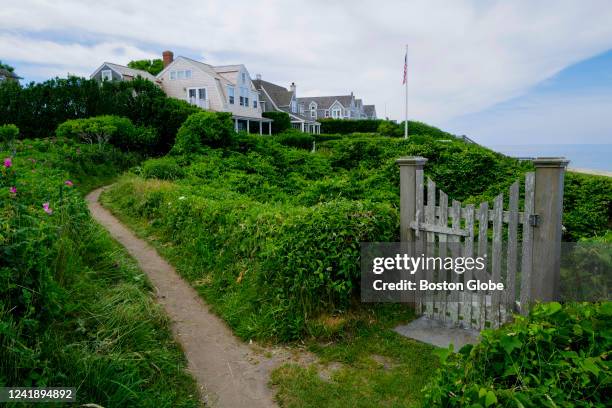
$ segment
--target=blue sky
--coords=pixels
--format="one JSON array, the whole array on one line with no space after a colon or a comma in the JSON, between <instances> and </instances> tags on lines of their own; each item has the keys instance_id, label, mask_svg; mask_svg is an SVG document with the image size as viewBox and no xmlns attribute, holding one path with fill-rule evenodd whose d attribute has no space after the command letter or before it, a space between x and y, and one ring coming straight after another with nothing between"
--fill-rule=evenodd
<instances>
[{"instance_id":1,"label":"blue sky","mask_svg":"<svg viewBox=\"0 0 612 408\"><path fill-rule=\"evenodd\" d=\"M572 65L529 89L522 95L497 104L478 112L453 118L442 125L447 129L458 134L465 134L487 145L522 144L612 144L612 49L601 54Z\"/></svg>"},{"instance_id":2,"label":"blue sky","mask_svg":"<svg viewBox=\"0 0 612 408\"><path fill-rule=\"evenodd\" d=\"M409 44L409 118L431 123L488 144L557 143L612 143L611 103L612 41L612 9L608 0L558 0L553 3L524 0L450 0L435 2L428 0L362 0L349 3L310 0L309 6L296 8L293 2L278 0L249 0L219 1L183 0L172 7L149 0L22 0L5 4L0 9L0 60L11 63L27 81L71 74L88 76L104 61L124 64L133 59L158 58L164 49L213 64L244 63L252 75L261 74L264 79L287 87L295 81L299 96L355 94L367 104L375 104L380 118L386 113L392 119L403 120L404 89L401 84L405 44Z\"/></svg>"}]
</instances>

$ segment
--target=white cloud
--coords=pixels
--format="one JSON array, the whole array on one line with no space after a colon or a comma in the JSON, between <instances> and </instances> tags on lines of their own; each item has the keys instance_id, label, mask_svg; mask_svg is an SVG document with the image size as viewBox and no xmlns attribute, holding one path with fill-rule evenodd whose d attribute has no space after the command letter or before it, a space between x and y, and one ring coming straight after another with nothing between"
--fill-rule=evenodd
<instances>
[{"instance_id":1,"label":"white cloud","mask_svg":"<svg viewBox=\"0 0 612 408\"><path fill-rule=\"evenodd\" d=\"M175 3L131 0L81 1L23 0L4 4L0 12L0 58L18 62L19 71L34 72L33 64L42 64L47 75L50 66L56 66L58 76L70 72L88 74L106 59L121 63L131 59L151 57L150 49L191 49L194 57L202 57L211 63L245 63L252 74L261 73L265 79L286 85L295 80L302 95L347 93L353 91L367 103L375 103L380 116L386 104L392 117L402 118L404 97L401 82L404 44L410 43L409 66L410 106L412 117L437 123L471 112L477 111L524 92L530 87L572 63L612 48L612 8L607 0L540 2L523 0L510 2L404 0L336 2L315 0L299 3L278 0L244 1L219 1L183 0ZM71 34L68 42L38 41L31 38L31 34L58 31ZM82 33L100 40L93 45L79 42Z\"/></svg>"}]
</instances>

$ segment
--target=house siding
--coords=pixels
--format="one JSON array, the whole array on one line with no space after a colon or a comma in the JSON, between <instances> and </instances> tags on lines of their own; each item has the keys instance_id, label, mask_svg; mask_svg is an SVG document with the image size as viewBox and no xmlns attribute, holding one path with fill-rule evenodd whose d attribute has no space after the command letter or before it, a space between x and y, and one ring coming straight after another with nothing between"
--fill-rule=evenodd
<instances>
[{"instance_id":1,"label":"house siding","mask_svg":"<svg viewBox=\"0 0 612 408\"><path fill-rule=\"evenodd\" d=\"M219 92L216 79L211 75L190 62L182 59L176 59L158 79L161 80L161 86L167 96L188 101L187 88L206 88L207 96L209 103L209 109L217 111L225 111L225 105L223 96ZM187 79L170 79L170 71L191 70L191 78Z\"/></svg>"},{"instance_id":2,"label":"house siding","mask_svg":"<svg viewBox=\"0 0 612 408\"><path fill-rule=\"evenodd\" d=\"M112 73L112 80L115 81L123 81L124 79L122 75L120 75L105 64L96 74L90 78L94 79L99 82L102 82L102 71L110 69Z\"/></svg>"}]
</instances>

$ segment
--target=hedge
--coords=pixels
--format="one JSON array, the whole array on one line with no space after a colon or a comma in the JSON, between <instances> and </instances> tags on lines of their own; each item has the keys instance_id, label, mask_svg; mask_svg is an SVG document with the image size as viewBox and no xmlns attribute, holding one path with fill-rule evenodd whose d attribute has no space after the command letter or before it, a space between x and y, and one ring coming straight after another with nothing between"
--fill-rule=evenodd
<instances>
[{"instance_id":1,"label":"hedge","mask_svg":"<svg viewBox=\"0 0 612 408\"><path fill-rule=\"evenodd\" d=\"M20 138L32 138L47 137L53 134L58 125L68 120L104 115L114 115L127 117L137 125L154 127L159 135L159 140L154 150L159 153L165 153L172 147L178 129L190 114L201 111L198 107L191 105L185 101L168 98L160 88L148 80L138 78L132 81L108 82L101 84L96 81L75 77L64 79L56 78L40 83L31 83L23 87L12 81L3 81L0 85L0 125L12 123L20 127Z\"/></svg>"},{"instance_id":2,"label":"hedge","mask_svg":"<svg viewBox=\"0 0 612 408\"><path fill-rule=\"evenodd\" d=\"M273 120L272 124L272 128L271 130L273 134L278 134L290 129L291 127L291 123L289 115L285 112L263 112L262 116Z\"/></svg>"},{"instance_id":3,"label":"hedge","mask_svg":"<svg viewBox=\"0 0 612 408\"><path fill-rule=\"evenodd\" d=\"M390 121L380 119L360 120L328 119L321 119L321 133L326 134L340 134L363 133L379 133L385 136L400 137L404 136L404 122L397 123ZM409 121L409 135L427 135L436 138L452 138L455 136L437 128L418 121Z\"/></svg>"}]
</instances>

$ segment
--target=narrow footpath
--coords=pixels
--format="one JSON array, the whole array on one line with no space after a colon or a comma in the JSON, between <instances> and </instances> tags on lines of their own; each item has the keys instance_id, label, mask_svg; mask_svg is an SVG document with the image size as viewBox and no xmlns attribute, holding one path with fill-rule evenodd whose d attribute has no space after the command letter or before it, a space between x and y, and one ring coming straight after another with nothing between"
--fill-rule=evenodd
<instances>
[{"instance_id":1,"label":"narrow footpath","mask_svg":"<svg viewBox=\"0 0 612 408\"><path fill-rule=\"evenodd\" d=\"M98 199L103 188L92 191L86 198L92 216L119 242L124 246L146 274L156 289L158 301L163 307L171 319L174 337L181 345L188 361L188 368L201 387L202 397L208 406L236 408L245 407L253 408L266 407L275 407L272 391L268 387L269 373L279 362L277 357L267 358L253 348L237 339L222 320L210 312L208 307L189 284L182 279L171 265L162 258L152 246L137 237L107 210L99 204Z\"/></svg>"}]
</instances>

